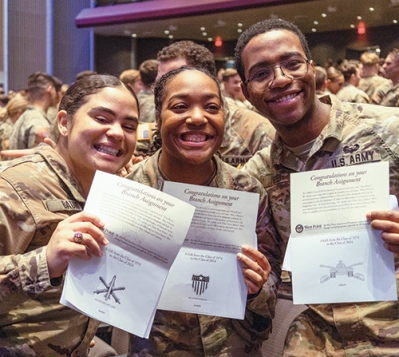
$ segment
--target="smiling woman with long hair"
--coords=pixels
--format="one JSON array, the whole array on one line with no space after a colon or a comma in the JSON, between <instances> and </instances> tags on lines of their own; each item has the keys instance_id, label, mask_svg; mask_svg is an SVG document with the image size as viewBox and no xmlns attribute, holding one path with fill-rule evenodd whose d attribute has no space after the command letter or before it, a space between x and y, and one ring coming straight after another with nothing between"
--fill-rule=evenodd
<instances>
[{"instance_id":1,"label":"smiling woman with long hair","mask_svg":"<svg viewBox=\"0 0 399 357\"><path fill-rule=\"evenodd\" d=\"M108 244L101 229L103 225L99 218L82 211L96 170L115 173L131 159L135 145L138 120L138 103L134 93L118 79L112 76L94 75L78 81L68 89L60 104L60 110L57 117L59 136L54 149L45 143L38 146L34 154L10 161L0 168L0 356L87 356L89 345L99 323L59 303L62 287L62 277L72 255L88 261L92 255L101 256L100 245Z\"/></svg>"}]
</instances>

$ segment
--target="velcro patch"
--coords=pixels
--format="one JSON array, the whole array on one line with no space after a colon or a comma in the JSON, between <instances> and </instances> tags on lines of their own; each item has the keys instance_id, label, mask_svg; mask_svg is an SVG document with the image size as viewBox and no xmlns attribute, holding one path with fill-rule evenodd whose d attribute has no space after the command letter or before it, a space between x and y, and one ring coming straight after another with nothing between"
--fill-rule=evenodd
<instances>
[{"instance_id":1,"label":"velcro patch","mask_svg":"<svg viewBox=\"0 0 399 357\"><path fill-rule=\"evenodd\" d=\"M44 202L44 203L48 211L54 212L61 211L82 211L82 207L81 206L77 201L71 200L50 199L45 201Z\"/></svg>"}]
</instances>

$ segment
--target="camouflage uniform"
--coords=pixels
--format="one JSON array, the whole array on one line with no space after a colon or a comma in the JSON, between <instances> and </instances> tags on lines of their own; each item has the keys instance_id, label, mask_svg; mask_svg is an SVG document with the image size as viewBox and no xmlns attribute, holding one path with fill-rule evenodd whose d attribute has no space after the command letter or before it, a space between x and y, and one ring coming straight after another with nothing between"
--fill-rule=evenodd
<instances>
[{"instance_id":1,"label":"camouflage uniform","mask_svg":"<svg viewBox=\"0 0 399 357\"><path fill-rule=\"evenodd\" d=\"M252 110L257 111L248 100L242 101L237 99L237 100L227 94L224 94L223 96L229 106L235 106L244 108Z\"/></svg>"},{"instance_id":2,"label":"camouflage uniform","mask_svg":"<svg viewBox=\"0 0 399 357\"><path fill-rule=\"evenodd\" d=\"M28 106L24 113L18 118L13 127L12 133L10 137L10 149L25 149L32 148L36 146L41 142L43 138L41 134L46 130L50 132L51 121L47 118L46 113L36 107L32 106Z\"/></svg>"},{"instance_id":3,"label":"camouflage uniform","mask_svg":"<svg viewBox=\"0 0 399 357\"><path fill-rule=\"evenodd\" d=\"M363 91L368 95L370 99L372 99L375 92L378 87L385 84L391 84L390 80L385 78L378 75L371 75L373 76L362 77L359 82L357 88Z\"/></svg>"},{"instance_id":4,"label":"camouflage uniform","mask_svg":"<svg viewBox=\"0 0 399 357\"><path fill-rule=\"evenodd\" d=\"M337 98L342 101L356 103L371 103L371 101L368 95L364 92L351 84L344 84L342 89L336 94Z\"/></svg>"},{"instance_id":5,"label":"camouflage uniform","mask_svg":"<svg viewBox=\"0 0 399 357\"><path fill-rule=\"evenodd\" d=\"M395 107L399 107L399 82L398 84L391 86L391 87L385 94L382 98L380 105L382 106Z\"/></svg>"},{"instance_id":6,"label":"camouflage uniform","mask_svg":"<svg viewBox=\"0 0 399 357\"><path fill-rule=\"evenodd\" d=\"M329 122L314 142L306 160L302 162L287 149L278 135L270 148L257 153L243 169L260 180L267 192L271 203L272 213L278 229L286 243L290 234L290 173L322 169L381 160L390 162L390 194L399 197L399 110L372 105L345 103L331 98L332 104ZM284 356L332 356L399 356L399 301L383 301L367 303L345 303L312 305L295 319L291 325L287 336ZM330 97L322 97L321 101L329 103ZM395 261L396 268L399 268L397 255Z\"/></svg>"},{"instance_id":7,"label":"camouflage uniform","mask_svg":"<svg viewBox=\"0 0 399 357\"><path fill-rule=\"evenodd\" d=\"M155 110L154 95L151 90L141 90L137 95L139 103L140 119L140 123L155 123ZM149 139L142 138L138 135L137 137L135 150L134 155L139 156L150 156L157 150L155 149L152 137L155 131L151 129L151 133L149 133Z\"/></svg>"},{"instance_id":8,"label":"camouflage uniform","mask_svg":"<svg viewBox=\"0 0 399 357\"><path fill-rule=\"evenodd\" d=\"M204 357L240 357L244 356L261 357L260 345L267 338L270 331L276 300L276 289L279 282L281 258L281 241L270 218L270 213L265 192L258 181L231 166L224 163L215 156L217 172L209 186L260 193L260 199L256 230L258 238L258 249L269 259L272 269L267 282L258 295L249 296L244 320L239 320L210 316L159 310L157 310L149 341L133 336L129 356ZM158 162L160 150L155 155L134 166L134 171L126 177L156 189L162 189L163 180L158 167Z\"/></svg>"},{"instance_id":9,"label":"camouflage uniform","mask_svg":"<svg viewBox=\"0 0 399 357\"><path fill-rule=\"evenodd\" d=\"M4 122L0 123L0 146L1 150L5 150L10 148L7 146L6 145L6 141L9 140L10 136L12 131L13 125L12 121L10 119L6 119Z\"/></svg>"},{"instance_id":10,"label":"camouflage uniform","mask_svg":"<svg viewBox=\"0 0 399 357\"><path fill-rule=\"evenodd\" d=\"M60 304L62 277L50 280L46 260L46 246L58 223L69 216L81 210L85 201L82 196L80 185L68 170L64 161L49 145L42 144L37 149L35 154L11 161L4 162L0 168L0 294L0 356L38 356L42 357L65 356L81 357L87 355L88 347L98 327L98 322Z\"/></svg>"},{"instance_id":11,"label":"camouflage uniform","mask_svg":"<svg viewBox=\"0 0 399 357\"><path fill-rule=\"evenodd\" d=\"M140 118L140 122L155 122L155 110L154 95L152 91L148 90L141 90L137 95L137 96L139 103Z\"/></svg>"},{"instance_id":12,"label":"camouflage uniform","mask_svg":"<svg viewBox=\"0 0 399 357\"><path fill-rule=\"evenodd\" d=\"M269 120L257 113L251 110L235 106L226 106L225 111L225 116L226 120L225 127L224 139L218 152L223 161L233 166L237 166L245 164L257 151L269 146L274 138L275 131L274 127L270 124Z\"/></svg>"}]
</instances>

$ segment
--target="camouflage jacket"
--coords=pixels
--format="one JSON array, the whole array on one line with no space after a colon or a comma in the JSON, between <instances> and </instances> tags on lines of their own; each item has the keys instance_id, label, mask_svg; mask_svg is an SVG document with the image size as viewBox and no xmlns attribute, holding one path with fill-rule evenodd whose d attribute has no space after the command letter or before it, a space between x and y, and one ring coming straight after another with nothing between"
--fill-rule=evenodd
<instances>
[{"instance_id":1,"label":"camouflage jacket","mask_svg":"<svg viewBox=\"0 0 399 357\"><path fill-rule=\"evenodd\" d=\"M269 120L257 113L251 110L231 105L225 107L225 130L224 139L218 151L218 154L224 162L236 167L244 164L258 151L270 145L274 137L275 131L274 127L270 124Z\"/></svg>"},{"instance_id":2,"label":"camouflage jacket","mask_svg":"<svg viewBox=\"0 0 399 357\"><path fill-rule=\"evenodd\" d=\"M224 92L223 96L226 101L230 107L235 106L244 108L252 110L257 111L248 100L242 101L234 98L225 93Z\"/></svg>"},{"instance_id":3,"label":"camouflage jacket","mask_svg":"<svg viewBox=\"0 0 399 357\"><path fill-rule=\"evenodd\" d=\"M383 106L395 107L399 107L399 82L398 84L391 86L391 87L385 94L382 98L380 105Z\"/></svg>"},{"instance_id":4,"label":"camouflage jacket","mask_svg":"<svg viewBox=\"0 0 399 357\"><path fill-rule=\"evenodd\" d=\"M4 150L9 149L9 143L8 141L10 137L12 130L13 124L11 120L10 119L6 119L4 122L0 123L0 144L1 150Z\"/></svg>"},{"instance_id":5,"label":"camouflage jacket","mask_svg":"<svg viewBox=\"0 0 399 357\"><path fill-rule=\"evenodd\" d=\"M13 130L10 137L10 149L25 149L32 148L36 146L43 141L43 135L50 130L51 123L44 112L36 107L32 106L28 106L24 113L18 118L13 127Z\"/></svg>"},{"instance_id":6,"label":"camouflage jacket","mask_svg":"<svg viewBox=\"0 0 399 357\"><path fill-rule=\"evenodd\" d=\"M158 310L156 314L149 340L145 340L134 337L131 346L131 356L146 356L213 357L224 357L261 356L260 346L271 330L271 324L274 313L276 298L276 289L279 283L281 256L281 242L271 219L266 195L259 182L250 176L223 162L215 156L214 159L217 166L217 173L209 186L237 190L242 190L259 193L260 197L256 231L258 239L258 248L268 259L272 267L269 279L258 295L247 300L245 320L239 320L210 316ZM162 189L163 180L158 167L158 159L160 150L155 155L138 164L134 165L134 171L126 177L156 189Z\"/></svg>"},{"instance_id":7,"label":"camouflage jacket","mask_svg":"<svg viewBox=\"0 0 399 357\"><path fill-rule=\"evenodd\" d=\"M141 90L137 95L137 96L139 103L140 118L140 122L155 122L155 110L154 95L152 91L146 90Z\"/></svg>"},{"instance_id":8,"label":"camouflage jacket","mask_svg":"<svg viewBox=\"0 0 399 357\"><path fill-rule=\"evenodd\" d=\"M331 105L330 120L313 144L305 162L301 161L287 149L278 134L270 148L260 151L245 165L244 170L258 179L266 189L271 205L272 213L278 229L285 242L287 242L290 234L290 173L313 170L385 160L390 162L390 194L399 197L399 109L366 104L343 103L327 96L320 99ZM318 327L323 331L319 337L326 336L332 328L342 341L346 352L333 356L369 356L370 354L357 354L359 350L376 351L386 342L393 343L397 347L399 343L399 301L383 301L382 302L322 304L309 306L319 317ZM301 331L301 327L299 323L293 336L298 339L298 347L305 338ZM322 352L311 356L331 356ZM297 356L304 356L308 354L298 350ZM395 259L396 268L399 268L397 255ZM328 335L326 339L331 342L332 335ZM387 355L374 352L372 355ZM318 346L320 352L322 347Z\"/></svg>"},{"instance_id":9,"label":"camouflage jacket","mask_svg":"<svg viewBox=\"0 0 399 357\"><path fill-rule=\"evenodd\" d=\"M339 100L347 102L358 103L371 103L371 101L369 97L365 92L350 84L344 84L344 85L342 89L338 91L337 95L336 95Z\"/></svg>"},{"instance_id":10,"label":"camouflage jacket","mask_svg":"<svg viewBox=\"0 0 399 357\"><path fill-rule=\"evenodd\" d=\"M49 356L86 356L89 345L98 327L99 323L60 304L62 278L50 280L46 260L46 246L53 232L60 221L81 210L85 201L82 196L80 185L68 170L65 163L58 153L47 145L41 144L33 155L2 163L0 167L0 255L0 356Z\"/></svg>"},{"instance_id":11,"label":"camouflage jacket","mask_svg":"<svg viewBox=\"0 0 399 357\"><path fill-rule=\"evenodd\" d=\"M375 94L377 88L385 84L391 84L390 80L378 75L371 75L373 76L362 77L359 82L357 88L363 91L368 95L370 99L372 99L374 94Z\"/></svg>"}]
</instances>

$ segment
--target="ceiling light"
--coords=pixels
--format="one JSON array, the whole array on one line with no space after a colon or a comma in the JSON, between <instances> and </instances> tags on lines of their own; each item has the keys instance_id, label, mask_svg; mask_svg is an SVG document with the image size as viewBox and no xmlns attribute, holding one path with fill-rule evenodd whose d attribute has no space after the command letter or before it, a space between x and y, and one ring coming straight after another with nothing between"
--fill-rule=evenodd
<instances>
[{"instance_id":1,"label":"ceiling light","mask_svg":"<svg viewBox=\"0 0 399 357\"><path fill-rule=\"evenodd\" d=\"M170 33L169 30L165 30L164 32L166 35Z\"/></svg>"},{"instance_id":2,"label":"ceiling light","mask_svg":"<svg viewBox=\"0 0 399 357\"><path fill-rule=\"evenodd\" d=\"M312 32L316 32L317 30L314 28L312 28Z\"/></svg>"},{"instance_id":3,"label":"ceiling light","mask_svg":"<svg viewBox=\"0 0 399 357\"><path fill-rule=\"evenodd\" d=\"M237 29L238 34L239 33L242 33L242 29Z\"/></svg>"},{"instance_id":4,"label":"ceiling light","mask_svg":"<svg viewBox=\"0 0 399 357\"><path fill-rule=\"evenodd\" d=\"M355 28L355 25L353 24L350 25L351 28Z\"/></svg>"},{"instance_id":5,"label":"ceiling light","mask_svg":"<svg viewBox=\"0 0 399 357\"><path fill-rule=\"evenodd\" d=\"M205 32L202 33L203 36L207 36L207 33Z\"/></svg>"},{"instance_id":6,"label":"ceiling light","mask_svg":"<svg viewBox=\"0 0 399 357\"><path fill-rule=\"evenodd\" d=\"M325 17L328 16L324 13L321 14L322 17Z\"/></svg>"},{"instance_id":7,"label":"ceiling light","mask_svg":"<svg viewBox=\"0 0 399 357\"><path fill-rule=\"evenodd\" d=\"M314 21L314 25L318 25L319 24L318 21Z\"/></svg>"},{"instance_id":8,"label":"ceiling light","mask_svg":"<svg viewBox=\"0 0 399 357\"><path fill-rule=\"evenodd\" d=\"M379 52L380 54L381 50L380 48L376 48L375 50L378 54Z\"/></svg>"},{"instance_id":9,"label":"ceiling light","mask_svg":"<svg viewBox=\"0 0 399 357\"><path fill-rule=\"evenodd\" d=\"M134 39L135 38L137 37L137 33L136 35L135 33L131 35Z\"/></svg>"},{"instance_id":10,"label":"ceiling light","mask_svg":"<svg viewBox=\"0 0 399 357\"><path fill-rule=\"evenodd\" d=\"M201 27L200 29L201 31L205 31L205 27Z\"/></svg>"},{"instance_id":11,"label":"ceiling light","mask_svg":"<svg viewBox=\"0 0 399 357\"><path fill-rule=\"evenodd\" d=\"M244 25L241 23L236 24L239 26L237 27L242 27Z\"/></svg>"},{"instance_id":12,"label":"ceiling light","mask_svg":"<svg viewBox=\"0 0 399 357\"><path fill-rule=\"evenodd\" d=\"M399 22L395 19L394 21L393 19L393 23L397 24L395 23Z\"/></svg>"},{"instance_id":13,"label":"ceiling light","mask_svg":"<svg viewBox=\"0 0 399 357\"><path fill-rule=\"evenodd\" d=\"M212 42L213 40L210 36L208 39L209 42Z\"/></svg>"},{"instance_id":14,"label":"ceiling light","mask_svg":"<svg viewBox=\"0 0 399 357\"><path fill-rule=\"evenodd\" d=\"M169 37L168 35L169 39L173 39L173 35L169 35Z\"/></svg>"},{"instance_id":15,"label":"ceiling light","mask_svg":"<svg viewBox=\"0 0 399 357\"><path fill-rule=\"evenodd\" d=\"M363 18L361 16L357 16L357 19L360 20Z\"/></svg>"},{"instance_id":16,"label":"ceiling light","mask_svg":"<svg viewBox=\"0 0 399 357\"><path fill-rule=\"evenodd\" d=\"M369 8L370 11L374 11L374 8L372 7Z\"/></svg>"}]
</instances>

